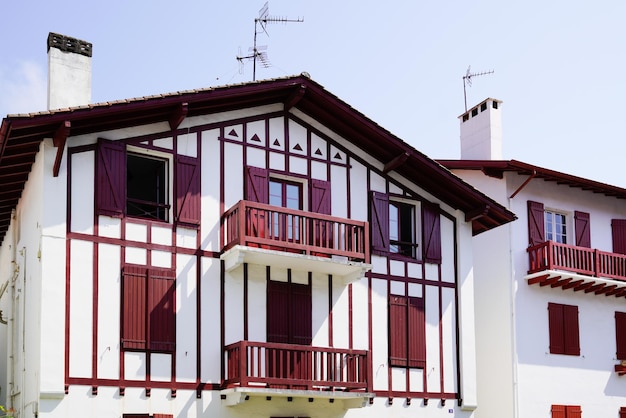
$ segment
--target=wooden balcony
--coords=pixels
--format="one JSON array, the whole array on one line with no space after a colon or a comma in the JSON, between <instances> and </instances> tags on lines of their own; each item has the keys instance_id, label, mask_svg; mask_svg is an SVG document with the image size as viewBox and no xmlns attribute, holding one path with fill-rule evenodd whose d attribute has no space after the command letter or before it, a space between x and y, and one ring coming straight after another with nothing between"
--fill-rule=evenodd
<instances>
[{"instance_id":1,"label":"wooden balcony","mask_svg":"<svg viewBox=\"0 0 626 418\"><path fill-rule=\"evenodd\" d=\"M365 392L371 381L370 375L369 352L364 350L338 349L289 344L240 341L225 347L227 375L224 383L226 388L241 387L262 388L307 391L340 392Z\"/></svg>"},{"instance_id":2,"label":"wooden balcony","mask_svg":"<svg viewBox=\"0 0 626 418\"><path fill-rule=\"evenodd\" d=\"M529 284L539 284L543 286L559 287L576 291L583 290L587 293L603 294L607 296L613 295L617 297L626 296L626 255L612 253L584 247L580 247L548 241L527 249L529 256L529 275L527 279Z\"/></svg>"},{"instance_id":3,"label":"wooden balcony","mask_svg":"<svg viewBox=\"0 0 626 418\"><path fill-rule=\"evenodd\" d=\"M297 265L301 268L331 274L361 276L370 266L369 223L305 211L295 210L242 200L228 210L224 215L225 242L223 259L227 260L227 271L244 262L291 267Z\"/></svg>"}]
</instances>

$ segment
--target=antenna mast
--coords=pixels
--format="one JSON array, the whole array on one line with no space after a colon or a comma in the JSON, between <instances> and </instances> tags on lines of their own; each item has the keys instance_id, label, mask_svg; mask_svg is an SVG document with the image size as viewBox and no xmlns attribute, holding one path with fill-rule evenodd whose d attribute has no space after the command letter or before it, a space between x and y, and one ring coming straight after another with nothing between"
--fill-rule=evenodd
<instances>
[{"instance_id":1,"label":"antenna mast","mask_svg":"<svg viewBox=\"0 0 626 418\"><path fill-rule=\"evenodd\" d=\"M270 64L266 53L267 46L257 46L257 35L259 32L258 27L259 25L264 33L269 36L266 29L267 23L292 23L290 22L299 23L304 22L304 19L299 17L296 19L290 19L286 17L273 16L269 16L269 8L267 1L259 11L259 17L254 20L255 24L253 48L249 48L250 55L244 56L237 56L236 58L243 66L243 60L253 60L253 81L256 81L256 63L257 58L265 68L269 68Z\"/></svg>"},{"instance_id":2,"label":"antenna mast","mask_svg":"<svg viewBox=\"0 0 626 418\"><path fill-rule=\"evenodd\" d=\"M484 75L493 74L494 70L487 71L475 73L471 73L471 64L466 71L466 75L462 77L463 81L464 98L465 108L465 112L467 112L466 84L467 85L471 87L472 83L472 77L480 76Z\"/></svg>"}]
</instances>

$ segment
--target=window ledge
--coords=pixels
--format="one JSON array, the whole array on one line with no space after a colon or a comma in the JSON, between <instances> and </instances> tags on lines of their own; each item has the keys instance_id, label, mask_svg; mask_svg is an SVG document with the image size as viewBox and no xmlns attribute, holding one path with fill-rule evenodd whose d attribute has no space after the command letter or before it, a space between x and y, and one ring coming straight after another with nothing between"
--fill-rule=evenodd
<instances>
[{"instance_id":1,"label":"window ledge","mask_svg":"<svg viewBox=\"0 0 626 418\"><path fill-rule=\"evenodd\" d=\"M279 251L246 246L236 245L221 255L220 259L224 261L226 271L231 271L245 263L263 265L267 265L303 271L308 271L342 277L346 284L356 281L363 277L367 271L371 270L372 265L367 263L350 261L343 257L334 256L330 258Z\"/></svg>"}]
</instances>

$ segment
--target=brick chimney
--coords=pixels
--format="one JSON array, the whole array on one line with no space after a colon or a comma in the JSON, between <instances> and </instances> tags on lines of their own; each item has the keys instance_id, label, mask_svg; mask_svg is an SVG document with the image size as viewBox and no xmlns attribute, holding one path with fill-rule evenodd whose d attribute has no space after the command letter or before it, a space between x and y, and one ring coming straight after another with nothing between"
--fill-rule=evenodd
<instances>
[{"instance_id":1,"label":"brick chimney","mask_svg":"<svg viewBox=\"0 0 626 418\"><path fill-rule=\"evenodd\" d=\"M54 33L49 33L47 42L48 58L48 110L85 105L91 103L91 66L92 44L81 40Z\"/></svg>"},{"instance_id":2,"label":"brick chimney","mask_svg":"<svg viewBox=\"0 0 626 418\"><path fill-rule=\"evenodd\" d=\"M502 160L502 140L501 107L502 101L496 99L488 98L470 109L459 117L460 125L461 160Z\"/></svg>"}]
</instances>

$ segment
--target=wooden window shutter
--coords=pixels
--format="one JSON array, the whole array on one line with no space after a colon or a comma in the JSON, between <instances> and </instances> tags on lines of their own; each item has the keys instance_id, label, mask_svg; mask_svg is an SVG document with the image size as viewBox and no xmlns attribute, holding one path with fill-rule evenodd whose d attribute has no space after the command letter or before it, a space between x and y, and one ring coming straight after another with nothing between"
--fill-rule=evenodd
<instances>
[{"instance_id":1,"label":"wooden window shutter","mask_svg":"<svg viewBox=\"0 0 626 418\"><path fill-rule=\"evenodd\" d=\"M416 297L408 297L408 366L424 368L426 363L425 323L425 314L424 299Z\"/></svg>"},{"instance_id":2,"label":"wooden window shutter","mask_svg":"<svg viewBox=\"0 0 626 418\"><path fill-rule=\"evenodd\" d=\"M576 245L582 247L591 248L590 227L590 214L583 212L575 211L575 223Z\"/></svg>"},{"instance_id":3,"label":"wooden window shutter","mask_svg":"<svg viewBox=\"0 0 626 418\"><path fill-rule=\"evenodd\" d=\"M312 302L311 285L298 284L290 283L291 292L290 309L289 315L291 319L291 327L289 343L304 345L311 345L312 341Z\"/></svg>"},{"instance_id":4,"label":"wooden window shutter","mask_svg":"<svg viewBox=\"0 0 626 418\"><path fill-rule=\"evenodd\" d=\"M315 179L311 179L311 204L311 211L317 213L331 215L331 197L330 182Z\"/></svg>"},{"instance_id":5,"label":"wooden window shutter","mask_svg":"<svg viewBox=\"0 0 626 418\"><path fill-rule=\"evenodd\" d=\"M544 205L538 202L528 201L528 217L529 239L529 245L534 246L545 242L544 210Z\"/></svg>"},{"instance_id":6,"label":"wooden window shutter","mask_svg":"<svg viewBox=\"0 0 626 418\"><path fill-rule=\"evenodd\" d=\"M147 287L147 268L139 266L125 266L123 271L122 286L122 349L138 349L142 350L146 349L146 311L147 297L146 293Z\"/></svg>"},{"instance_id":7,"label":"wooden window shutter","mask_svg":"<svg viewBox=\"0 0 626 418\"><path fill-rule=\"evenodd\" d=\"M289 343L289 283L271 280L267 280L267 287L268 296L267 303L267 341L278 343Z\"/></svg>"},{"instance_id":8,"label":"wooden window shutter","mask_svg":"<svg viewBox=\"0 0 626 418\"><path fill-rule=\"evenodd\" d=\"M200 168L199 159L180 155L176 159L176 163L175 172L176 178L175 182L176 186L176 206L175 210L177 222L198 225L200 222L201 192L200 185Z\"/></svg>"},{"instance_id":9,"label":"wooden window shutter","mask_svg":"<svg viewBox=\"0 0 626 418\"><path fill-rule=\"evenodd\" d=\"M552 303L548 303L549 323L549 335L550 353L555 354L564 354L565 352L564 332L563 315L563 305Z\"/></svg>"},{"instance_id":10,"label":"wooden window shutter","mask_svg":"<svg viewBox=\"0 0 626 418\"><path fill-rule=\"evenodd\" d=\"M619 418L626 418L626 407L620 407L619 416Z\"/></svg>"},{"instance_id":11,"label":"wooden window shutter","mask_svg":"<svg viewBox=\"0 0 626 418\"><path fill-rule=\"evenodd\" d=\"M626 219L613 219L611 223L612 229L613 253L626 254Z\"/></svg>"},{"instance_id":12,"label":"wooden window shutter","mask_svg":"<svg viewBox=\"0 0 626 418\"><path fill-rule=\"evenodd\" d=\"M435 204L424 202L422 205L423 242L423 261L429 263L441 263L442 254L441 247L441 234L440 219L439 206Z\"/></svg>"},{"instance_id":13,"label":"wooden window shutter","mask_svg":"<svg viewBox=\"0 0 626 418\"><path fill-rule=\"evenodd\" d=\"M173 415L171 414L156 414L156 412L153 416L153 418L173 418Z\"/></svg>"},{"instance_id":14,"label":"wooden window shutter","mask_svg":"<svg viewBox=\"0 0 626 418\"><path fill-rule=\"evenodd\" d=\"M622 312L615 312L616 343L616 355L618 360L626 360L626 313Z\"/></svg>"},{"instance_id":15,"label":"wooden window shutter","mask_svg":"<svg viewBox=\"0 0 626 418\"><path fill-rule=\"evenodd\" d=\"M551 410L552 413L551 417L554 418L567 418L566 415L566 407L563 405L552 405Z\"/></svg>"},{"instance_id":16,"label":"wooden window shutter","mask_svg":"<svg viewBox=\"0 0 626 418\"><path fill-rule=\"evenodd\" d=\"M564 341L564 347L565 349L564 354L573 355L580 355L579 329L578 306L564 305L563 306Z\"/></svg>"},{"instance_id":17,"label":"wooden window shutter","mask_svg":"<svg viewBox=\"0 0 626 418\"><path fill-rule=\"evenodd\" d=\"M582 411L580 406L573 405L569 405L567 406L566 407L566 414L567 418L581 418L582 416Z\"/></svg>"},{"instance_id":18,"label":"wooden window shutter","mask_svg":"<svg viewBox=\"0 0 626 418\"><path fill-rule=\"evenodd\" d=\"M389 251L389 198L387 194L376 192L371 192L370 209L370 222L371 238L372 252L381 255L386 255Z\"/></svg>"},{"instance_id":19,"label":"wooden window shutter","mask_svg":"<svg viewBox=\"0 0 626 418\"><path fill-rule=\"evenodd\" d=\"M407 329L408 325L407 316L407 296L389 295L389 302L389 362L390 366L404 367L408 366L407 359Z\"/></svg>"},{"instance_id":20,"label":"wooden window shutter","mask_svg":"<svg viewBox=\"0 0 626 418\"><path fill-rule=\"evenodd\" d=\"M123 216L125 210L126 188L126 153L125 144L121 141L112 141L99 139L96 155L97 160L96 169L96 200L97 212L100 214L117 217Z\"/></svg>"},{"instance_id":21,"label":"wooden window shutter","mask_svg":"<svg viewBox=\"0 0 626 418\"><path fill-rule=\"evenodd\" d=\"M166 269L152 269L149 273L149 296L148 301L149 305L150 345L150 350L173 352L175 347L175 271Z\"/></svg>"},{"instance_id":22,"label":"wooden window shutter","mask_svg":"<svg viewBox=\"0 0 626 418\"><path fill-rule=\"evenodd\" d=\"M267 169L249 166L246 167L245 198L246 200L259 203L269 203L269 175Z\"/></svg>"}]
</instances>

